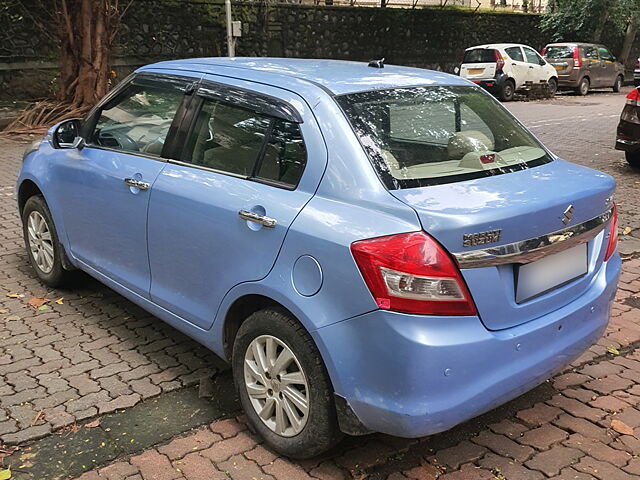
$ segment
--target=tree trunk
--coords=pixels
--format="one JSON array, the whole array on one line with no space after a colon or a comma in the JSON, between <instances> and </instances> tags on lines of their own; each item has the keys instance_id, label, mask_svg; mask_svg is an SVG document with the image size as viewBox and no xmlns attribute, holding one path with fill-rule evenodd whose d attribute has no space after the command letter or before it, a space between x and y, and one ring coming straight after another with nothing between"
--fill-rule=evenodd
<instances>
[{"instance_id":1,"label":"tree trunk","mask_svg":"<svg viewBox=\"0 0 640 480\"><path fill-rule=\"evenodd\" d=\"M109 61L111 46L111 30L112 6L110 0L61 0L62 19L61 26L61 71L60 86L58 94L59 100L66 102L75 107L88 107L94 104L107 93L110 70Z\"/></svg>"},{"instance_id":2,"label":"tree trunk","mask_svg":"<svg viewBox=\"0 0 640 480\"><path fill-rule=\"evenodd\" d=\"M610 11L612 7L612 1L607 1L603 2L602 9L599 17L598 22L594 30L593 37L592 36L593 42L598 43L601 41L602 34L606 23L609 17Z\"/></svg>"},{"instance_id":3,"label":"tree trunk","mask_svg":"<svg viewBox=\"0 0 640 480\"><path fill-rule=\"evenodd\" d=\"M618 56L619 60L625 65L625 70L627 70L627 64L633 43L634 43L637 31L637 22L634 14L629 21L629 23L627 27L623 44ZM633 66L630 67L633 69Z\"/></svg>"}]
</instances>

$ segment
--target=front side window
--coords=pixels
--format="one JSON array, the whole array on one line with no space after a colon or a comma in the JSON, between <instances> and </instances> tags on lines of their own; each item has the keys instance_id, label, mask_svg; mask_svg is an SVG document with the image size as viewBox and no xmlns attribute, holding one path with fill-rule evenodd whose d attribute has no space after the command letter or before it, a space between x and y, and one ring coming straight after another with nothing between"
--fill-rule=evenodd
<instances>
[{"instance_id":1,"label":"front side window","mask_svg":"<svg viewBox=\"0 0 640 480\"><path fill-rule=\"evenodd\" d=\"M521 50L520 47L510 47L505 49L505 51L509 57L513 60L518 61L524 61L524 58Z\"/></svg>"},{"instance_id":2,"label":"front side window","mask_svg":"<svg viewBox=\"0 0 640 480\"><path fill-rule=\"evenodd\" d=\"M306 161L306 152L299 125L216 100L206 99L196 121L187 145L187 159L189 163L221 172L251 178L267 180L290 186L297 184L303 172Z\"/></svg>"},{"instance_id":3,"label":"front side window","mask_svg":"<svg viewBox=\"0 0 640 480\"><path fill-rule=\"evenodd\" d=\"M538 142L507 112L487 94L474 87L442 87L428 86L363 92L339 96L337 99L376 169L389 188L407 188L446 183L506 173L536 166L552 160Z\"/></svg>"},{"instance_id":4,"label":"front side window","mask_svg":"<svg viewBox=\"0 0 640 480\"><path fill-rule=\"evenodd\" d=\"M139 153L155 156L160 156L170 127L183 96L181 91L132 85L125 90L115 105L107 104L107 108L103 108L88 143L97 146L126 152Z\"/></svg>"},{"instance_id":5,"label":"front side window","mask_svg":"<svg viewBox=\"0 0 640 480\"><path fill-rule=\"evenodd\" d=\"M528 63L534 64L538 64L538 65L542 64L542 60L540 56L533 50L531 48L525 47L523 49Z\"/></svg>"},{"instance_id":6,"label":"front side window","mask_svg":"<svg viewBox=\"0 0 640 480\"><path fill-rule=\"evenodd\" d=\"M607 48L603 47L599 47L598 50L600 57L603 61L607 61L612 62L614 61L614 58Z\"/></svg>"}]
</instances>

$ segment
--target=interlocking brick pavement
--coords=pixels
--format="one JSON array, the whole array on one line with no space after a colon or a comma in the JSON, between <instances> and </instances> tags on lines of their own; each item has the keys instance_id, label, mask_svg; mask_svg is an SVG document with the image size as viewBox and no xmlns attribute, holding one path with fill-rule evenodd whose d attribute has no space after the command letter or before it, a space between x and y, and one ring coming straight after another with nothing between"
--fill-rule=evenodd
<instances>
[{"instance_id":1,"label":"interlocking brick pavement","mask_svg":"<svg viewBox=\"0 0 640 480\"><path fill-rule=\"evenodd\" d=\"M622 278L605 336L565 371L535 391L465 425L429 438L405 440L378 434L348 439L335 451L312 460L290 461L274 454L247 429L243 416L220 420L145 451L83 474L81 480L106 480L329 479L368 478L372 479L507 480L608 480L640 478L640 258L632 257L624 261ZM13 179L19 166L18 153L22 145L0 139L0 290L0 321L0 440L20 443L113 408L121 408L197 381L199 375L208 375L215 359L202 348L98 283L88 280L75 291L47 291L37 282L26 261L13 200ZM639 174L628 169L621 154L610 148L623 96L598 94L584 98L563 97L547 103L531 102L508 106L556 152L566 159L608 171L617 178L622 227L640 225L637 213ZM50 310L36 311L26 305L29 296L64 297L63 305L50 304ZM614 418L635 429L634 435L622 435L611 428ZM636 230L623 241L633 253ZM7 293L22 293L25 298L11 299L3 296ZM612 347L621 354L607 353Z\"/></svg>"},{"instance_id":2,"label":"interlocking brick pavement","mask_svg":"<svg viewBox=\"0 0 640 480\"><path fill-rule=\"evenodd\" d=\"M82 277L73 290L51 290L39 283L30 268L24 249L15 200L15 181L26 142L2 138L0 165L0 440L4 443L21 443L48 435L53 431L82 420L132 406L147 398L198 383L200 377L213 375L221 365L220 360L201 346L87 276ZM36 310L27 303L32 296L50 299L46 310ZM20 298L8 298L12 294L18 294ZM54 303L62 297L61 304Z\"/></svg>"}]
</instances>

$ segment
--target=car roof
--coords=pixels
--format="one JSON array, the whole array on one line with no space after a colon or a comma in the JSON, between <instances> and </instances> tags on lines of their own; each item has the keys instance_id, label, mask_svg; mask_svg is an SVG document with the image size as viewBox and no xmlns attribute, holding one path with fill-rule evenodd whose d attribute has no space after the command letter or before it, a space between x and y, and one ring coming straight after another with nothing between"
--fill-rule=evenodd
<instances>
[{"instance_id":1,"label":"car roof","mask_svg":"<svg viewBox=\"0 0 640 480\"><path fill-rule=\"evenodd\" d=\"M268 77L272 79L278 78L278 87L293 88L302 80L320 87L324 90L336 95L370 90L429 85L469 85L468 81L457 76L437 71L401 66L387 65L382 68L369 67L367 62L344 61L340 60L251 57L212 57L165 61L143 67L136 71L164 69L228 75L232 71L237 78L259 81Z\"/></svg>"},{"instance_id":2,"label":"car roof","mask_svg":"<svg viewBox=\"0 0 640 480\"><path fill-rule=\"evenodd\" d=\"M551 43L547 44L547 47L552 46L601 46L601 44L590 43L586 42L553 42L555 43Z\"/></svg>"},{"instance_id":3,"label":"car roof","mask_svg":"<svg viewBox=\"0 0 640 480\"><path fill-rule=\"evenodd\" d=\"M496 43L494 44L489 44L479 45L467 48L466 50L478 49L483 48L501 48L520 47L520 46L525 47L534 48L524 44L510 43Z\"/></svg>"}]
</instances>

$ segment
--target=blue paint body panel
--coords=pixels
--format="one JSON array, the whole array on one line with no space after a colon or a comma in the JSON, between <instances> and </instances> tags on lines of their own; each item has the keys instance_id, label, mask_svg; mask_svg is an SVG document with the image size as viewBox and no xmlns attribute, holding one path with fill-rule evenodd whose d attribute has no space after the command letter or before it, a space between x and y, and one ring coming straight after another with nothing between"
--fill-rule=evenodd
<instances>
[{"instance_id":1,"label":"blue paint body panel","mask_svg":"<svg viewBox=\"0 0 640 480\"><path fill-rule=\"evenodd\" d=\"M532 388L569 363L599 338L606 326L621 264L617 253L605 263L606 230L588 243L588 274L520 305L514 302L514 267L509 265L462 271L478 309L478 317L442 317L411 315L379 310L359 271L349 248L355 240L425 230L451 252L463 252L462 234L502 229L501 243L513 242L559 230L562 211L568 203L575 206L575 224L602 213L616 185L609 176L556 159L545 165L508 174L436 186L389 191L381 181L333 96L365 90L430 85L476 86L463 79L438 72L391 66L378 70L356 62L316 60L236 58L169 61L144 67L139 72L185 76L219 83L279 99L294 108L303 120L300 126L308 154L306 168L296 189L287 189L174 162L90 148L81 151L53 149L51 141L52 128L39 150L27 155L17 183L32 182L42 191L71 262L144 308L224 357L224 323L233 304L249 295L264 296L284 306L311 333L321 353L336 392L345 398L365 427L394 435L413 437L442 431L492 408ZM261 212L278 220L274 229L256 227L237 216L241 208ZM121 179L138 175L152 186L147 192L132 191Z\"/></svg>"}]
</instances>

